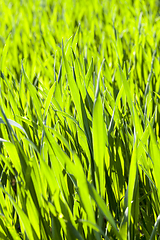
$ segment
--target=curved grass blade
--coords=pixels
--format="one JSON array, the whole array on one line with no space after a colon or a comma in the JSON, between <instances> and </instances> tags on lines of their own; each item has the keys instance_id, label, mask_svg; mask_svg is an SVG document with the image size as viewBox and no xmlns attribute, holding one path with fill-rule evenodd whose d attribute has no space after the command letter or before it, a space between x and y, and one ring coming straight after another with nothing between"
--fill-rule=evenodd
<instances>
[{"instance_id":1,"label":"curved grass blade","mask_svg":"<svg viewBox=\"0 0 160 240\"><path fill-rule=\"evenodd\" d=\"M14 126L18 128L25 133L26 136L28 137L26 132L22 126L13 120L7 119L10 125L13 126ZM0 123L5 124L5 123L1 117L0 118Z\"/></svg>"}]
</instances>

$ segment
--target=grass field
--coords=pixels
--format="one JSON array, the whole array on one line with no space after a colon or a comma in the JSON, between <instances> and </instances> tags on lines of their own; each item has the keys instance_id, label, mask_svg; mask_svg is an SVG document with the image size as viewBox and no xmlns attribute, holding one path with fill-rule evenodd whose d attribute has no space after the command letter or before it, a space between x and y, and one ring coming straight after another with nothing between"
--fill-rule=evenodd
<instances>
[{"instance_id":1,"label":"grass field","mask_svg":"<svg viewBox=\"0 0 160 240\"><path fill-rule=\"evenodd\" d=\"M144 239L151 240L160 239L160 82L160 0L126 0L122 1L112 0L80 0L31 0L0 0L0 7L0 185L0 239L17 240L66 240L83 239L91 240L114 239L127 240Z\"/></svg>"}]
</instances>

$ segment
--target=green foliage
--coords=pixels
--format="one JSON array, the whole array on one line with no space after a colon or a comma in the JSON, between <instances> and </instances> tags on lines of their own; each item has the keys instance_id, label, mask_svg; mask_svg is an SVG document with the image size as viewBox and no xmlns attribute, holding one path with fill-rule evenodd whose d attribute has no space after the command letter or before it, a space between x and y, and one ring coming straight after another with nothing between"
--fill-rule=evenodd
<instances>
[{"instance_id":1,"label":"green foliage","mask_svg":"<svg viewBox=\"0 0 160 240\"><path fill-rule=\"evenodd\" d=\"M23 239L63 240L84 239L90 240L113 239L159 239L160 233L159 221L160 217L160 180L159 176L160 162L160 51L160 30L159 26L160 16L159 1L140 1L136 0L116 1L89 0L85 1L65 0L67 1L55 0L13 1L5 0L0 2L0 25L1 29L0 38L0 239L18 240Z\"/></svg>"}]
</instances>

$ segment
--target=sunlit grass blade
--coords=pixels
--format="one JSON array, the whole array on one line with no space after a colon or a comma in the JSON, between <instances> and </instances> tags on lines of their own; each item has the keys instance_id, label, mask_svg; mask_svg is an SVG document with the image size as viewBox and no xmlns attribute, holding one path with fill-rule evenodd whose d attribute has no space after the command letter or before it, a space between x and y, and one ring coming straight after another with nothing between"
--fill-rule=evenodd
<instances>
[{"instance_id":1,"label":"sunlit grass blade","mask_svg":"<svg viewBox=\"0 0 160 240\"><path fill-rule=\"evenodd\" d=\"M81 126L82 122L82 116L80 104L80 97L78 88L75 81L73 77L73 73L71 69L70 68L65 55L63 48L63 45L62 47L62 54L65 67L66 71L69 84L71 92L74 102L76 108L78 113L80 124Z\"/></svg>"},{"instance_id":2,"label":"sunlit grass blade","mask_svg":"<svg viewBox=\"0 0 160 240\"><path fill-rule=\"evenodd\" d=\"M80 31L80 25L79 25L74 37L72 44L72 47L75 51L76 46L78 42Z\"/></svg>"},{"instance_id":3,"label":"sunlit grass blade","mask_svg":"<svg viewBox=\"0 0 160 240\"><path fill-rule=\"evenodd\" d=\"M37 93L35 88L31 82L30 82L26 73L23 66L23 62L22 64L22 68L24 76L26 82L31 95L31 99L32 97L34 107L37 113L40 124L41 126L42 124L42 115L40 106L41 106L40 102L37 96Z\"/></svg>"},{"instance_id":4,"label":"sunlit grass blade","mask_svg":"<svg viewBox=\"0 0 160 240\"><path fill-rule=\"evenodd\" d=\"M92 58L88 71L85 77L85 81L86 89L88 89L89 83L92 76L93 70L93 58Z\"/></svg>"},{"instance_id":5,"label":"sunlit grass blade","mask_svg":"<svg viewBox=\"0 0 160 240\"><path fill-rule=\"evenodd\" d=\"M106 140L105 133L105 129L103 117L103 108L101 99L100 94L99 94L94 105L93 114L93 142L94 156L95 172L98 184L97 189L101 196L104 196L104 173L105 175L104 168L104 163L105 145L105 138Z\"/></svg>"},{"instance_id":6,"label":"sunlit grass blade","mask_svg":"<svg viewBox=\"0 0 160 240\"><path fill-rule=\"evenodd\" d=\"M153 163L154 175L155 181L157 188L159 198L160 196L160 180L159 175L160 163L159 161L160 157L160 153L158 145L156 139L152 126L151 126L149 122L149 126L151 137L151 155Z\"/></svg>"},{"instance_id":7,"label":"sunlit grass blade","mask_svg":"<svg viewBox=\"0 0 160 240\"><path fill-rule=\"evenodd\" d=\"M53 85L49 91L47 98L46 98L44 106L45 106L44 115L44 120L46 116L47 116L50 103L52 99L55 88L55 84L53 84Z\"/></svg>"},{"instance_id":8,"label":"sunlit grass blade","mask_svg":"<svg viewBox=\"0 0 160 240\"><path fill-rule=\"evenodd\" d=\"M135 184L136 177L137 171L137 137L135 140L133 152L131 160L129 175L128 190L128 239L132 238L131 237L131 233L130 226L131 216L132 202L134 201L133 199L133 195Z\"/></svg>"}]
</instances>

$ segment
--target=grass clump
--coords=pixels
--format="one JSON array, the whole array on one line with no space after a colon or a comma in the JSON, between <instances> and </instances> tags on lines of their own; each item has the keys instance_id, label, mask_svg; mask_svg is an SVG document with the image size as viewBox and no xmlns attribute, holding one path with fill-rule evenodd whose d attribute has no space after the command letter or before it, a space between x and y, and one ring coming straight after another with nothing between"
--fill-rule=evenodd
<instances>
[{"instance_id":1,"label":"grass clump","mask_svg":"<svg viewBox=\"0 0 160 240\"><path fill-rule=\"evenodd\" d=\"M0 187L0 239L41 239L45 240L96 239L159 239L160 189L159 171L160 167L160 131L159 127L160 117L160 62L159 5L158 1L134 1L128 0L120 2L114 1L75 1L71 0L43 1L9 1L5 0L0 3L0 24L1 28L0 39Z\"/></svg>"}]
</instances>

